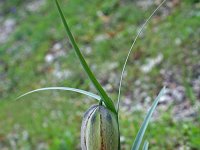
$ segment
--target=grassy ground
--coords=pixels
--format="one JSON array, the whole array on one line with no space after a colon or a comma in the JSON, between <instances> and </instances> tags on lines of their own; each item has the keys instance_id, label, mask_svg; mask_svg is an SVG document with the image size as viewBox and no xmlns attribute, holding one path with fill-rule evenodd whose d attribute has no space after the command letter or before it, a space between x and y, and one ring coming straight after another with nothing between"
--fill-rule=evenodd
<instances>
[{"instance_id":1,"label":"grassy ground","mask_svg":"<svg viewBox=\"0 0 200 150\"><path fill-rule=\"evenodd\" d=\"M95 101L87 97L68 92L50 91L30 95L17 102L12 101L19 95L33 89L50 86L69 86L96 92L81 67L66 36L54 2L48 1L39 4L34 1L26 1L14 0L0 2L0 13L2 30L5 21L11 18L14 22L14 29L9 33L9 37L1 43L0 52L0 149L57 149L61 150L74 149L80 149L80 127L83 114ZM127 75L123 83L121 112L121 129L123 149L130 149L132 143L141 123L145 113L148 109L153 99L163 85L167 85L171 90L179 85L184 88L184 100L178 101L172 98L172 103L161 104L154 119L149 126L146 136L150 143L150 149L199 149L200 143L199 92L195 92L194 84L198 86L197 80L200 72L199 51L200 19L199 2L185 0L173 6L163 7L159 13L153 18L143 34L137 42L127 67ZM150 6L146 11L131 1L119 1L115 0L107 1L93 0L84 1L80 0L66 1L62 0L61 4L75 38L98 79L114 100L117 98L117 92L120 73L124 60L133 38L136 34L140 26L156 6ZM156 58L160 53L162 60L148 72L142 71L141 67L148 62L148 58ZM188 120L186 116L177 118L176 110L185 103L187 104L183 110L183 113L189 109L196 111ZM136 109L139 103L144 109ZM147 103L145 97L151 98ZM146 96L140 96L145 92ZM33 8L37 4L37 9Z\"/></svg>"}]
</instances>

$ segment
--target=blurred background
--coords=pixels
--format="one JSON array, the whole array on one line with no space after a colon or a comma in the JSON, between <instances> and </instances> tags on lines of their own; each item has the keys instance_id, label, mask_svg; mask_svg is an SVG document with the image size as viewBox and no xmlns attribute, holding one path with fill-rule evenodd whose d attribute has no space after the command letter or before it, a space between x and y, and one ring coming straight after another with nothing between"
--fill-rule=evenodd
<instances>
[{"instance_id":1,"label":"blurred background","mask_svg":"<svg viewBox=\"0 0 200 150\"><path fill-rule=\"evenodd\" d=\"M96 91L82 68L67 37L54 1L46 0L0 0L0 150L67 150L80 150L80 130L83 113L96 101L88 97L75 93L63 91L47 91L31 94L18 101L13 100L23 93L39 88L53 86L65 86L83 89L96 93ZM157 94L163 86L167 86L166 94L162 97L145 135L145 139L149 139L151 150L196 150L200 148L200 42L199 38L200 32L200 0L168 0L151 20L139 38L129 59L122 86L120 110L121 142L124 150L129 150L145 115ZM162 1L160 0L65 0L59 0L74 36L90 67L111 98L116 102L120 75L124 61L133 40L141 26L151 13Z\"/></svg>"}]
</instances>

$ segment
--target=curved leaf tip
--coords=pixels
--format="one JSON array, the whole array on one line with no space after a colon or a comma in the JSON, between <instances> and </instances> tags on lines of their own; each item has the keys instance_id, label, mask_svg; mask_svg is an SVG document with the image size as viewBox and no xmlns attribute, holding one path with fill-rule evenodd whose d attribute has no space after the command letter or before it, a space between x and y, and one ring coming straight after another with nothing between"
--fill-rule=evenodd
<instances>
[{"instance_id":1,"label":"curved leaf tip","mask_svg":"<svg viewBox=\"0 0 200 150\"><path fill-rule=\"evenodd\" d=\"M27 92L28 93L23 94L15 99L16 100L17 100L23 97L32 93L38 92L40 91L55 90L62 90L75 92L83 94L91 97L99 101L101 98L101 97L93 93L79 89L67 87L44 87L46 88L41 88Z\"/></svg>"}]
</instances>

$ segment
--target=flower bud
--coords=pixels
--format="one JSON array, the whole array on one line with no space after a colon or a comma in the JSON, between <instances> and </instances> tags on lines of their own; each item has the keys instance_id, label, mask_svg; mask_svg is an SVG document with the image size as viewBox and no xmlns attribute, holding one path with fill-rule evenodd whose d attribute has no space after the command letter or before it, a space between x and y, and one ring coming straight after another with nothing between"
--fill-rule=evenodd
<instances>
[{"instance_id":1,"label":"flower bud","mask_svg":"<svg viewBox=\"0 0 200 150\"><path fill-rule=\"evenodd\" d=\"M89 109L85 114L82 122L81 133L81 144L82 150L116 150L118 149L119 141L118 143L119 138L119 134L117 120L117 115L112 112L102 105L95 105L89 108Z\"/></svg>"}]
</instances>

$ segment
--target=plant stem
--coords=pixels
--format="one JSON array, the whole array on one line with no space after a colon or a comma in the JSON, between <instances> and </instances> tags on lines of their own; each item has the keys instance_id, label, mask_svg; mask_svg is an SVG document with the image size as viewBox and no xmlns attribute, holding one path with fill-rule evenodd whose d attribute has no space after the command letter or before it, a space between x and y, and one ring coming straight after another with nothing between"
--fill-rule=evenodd
<instances>
[{"instance_id":1,"label":"plant stem","mask_svg":"<svg viewBox=\"0 0 200 150\"><path fill-rule=\"evenodd\" d=\"M120 137L120 132L119 119L119 115L117 113L117 118L118 130L119 135L118 140L119 145L118 146L118 150L121 150L121 146Z\"/></svg>"}]
</instances>

